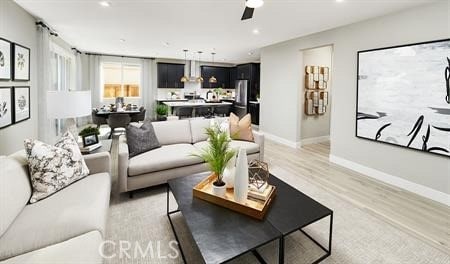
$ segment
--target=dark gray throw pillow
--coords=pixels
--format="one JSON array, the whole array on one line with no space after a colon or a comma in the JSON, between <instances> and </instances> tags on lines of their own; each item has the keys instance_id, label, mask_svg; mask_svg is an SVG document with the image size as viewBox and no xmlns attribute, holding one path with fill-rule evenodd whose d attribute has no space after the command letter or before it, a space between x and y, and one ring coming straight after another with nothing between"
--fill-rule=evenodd
<instances>
[{"instance_id":1,"label":"dark gray throw pillow","mask_svg":"<svg viewBox=\"0 0 450 264\"><path fill-rule=\"evenodd\" d=\"M132 125L128 125L126 132L127 141L129 153L130 158L142 153L149 151L153 149L161 147L161 146L155 134L153 126L150 121L145 121L143 125L139 127Z\"/></svg>"}]
</instances>

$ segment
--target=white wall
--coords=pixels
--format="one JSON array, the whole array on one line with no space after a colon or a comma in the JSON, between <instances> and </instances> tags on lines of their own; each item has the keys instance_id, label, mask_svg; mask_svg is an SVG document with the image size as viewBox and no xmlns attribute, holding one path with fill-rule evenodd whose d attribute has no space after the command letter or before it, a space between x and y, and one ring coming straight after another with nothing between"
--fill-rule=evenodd
<instances>
[{"instance_id":1,"label":"white wall","mask_svg":"<svg viewBox=\"0 0 450 264\"><path fill-rule=\"evenodd\" d=\"M37 60L36 54L37 44L37 36L35 20L32 16L16 4L10 0L0 0L0 37L4 38L12 42L16 42L31 49L30 72L30 82L8 82L0 81L0 86L30 86L31 108L31 118L27 120L0 130L0 155L10 154L18 150L23 149L23 140L26 138L37 138L38 130L38 108L36 79L37 70L36 66Z\"/></svg>"},{"instance_id":2,"label":"white wall","mask_svg":"<svg viewBox=\"0 0 450 264\"><path fill-rule=\"evenodd\" d=\"M299 50L333 44L333 72L331 135L331 155L394 176L411 183L420 185L442 194L450 194L450 162L448 158L361 139L355 138L356 78L357 74L356 67L357 50L361 50L440 39L449 38L449 1L441 1L409 10L402 12L299 38L263 48L261 54L261 130L293 143L299 140L299 127L297 123L300 118L300 112L298 108L301 102L298 94L303 63Z\"/></svg>"},{"instance_id":3,"label":"white wall","mask_svg":"<svg viewBox=\"0 0 450 264\"><path fill-rule=\"evenodd\" d=\"M300 136L301 140L324 137L330 136L330 118L332 98L331 99L332 79L333 72L330 70L329 80L327 84L327 92L329 93L327 111L321 115L306 115L304 110L300 112L301 118L300 124L301 128ZM327 46L301 51L303 54L303 69L306 66L319 66L332 68L332 46ZM303 70L303 85L299 87L300 91L301 104L304 105L305 89L304 81L305 71Z\"/></svg>"}]
</instances>

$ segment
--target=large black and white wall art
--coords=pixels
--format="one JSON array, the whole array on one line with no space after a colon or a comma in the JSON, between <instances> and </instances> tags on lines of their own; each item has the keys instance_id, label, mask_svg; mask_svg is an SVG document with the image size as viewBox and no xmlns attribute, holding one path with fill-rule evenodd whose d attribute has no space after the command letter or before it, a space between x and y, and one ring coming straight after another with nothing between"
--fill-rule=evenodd
<instances>
[{"instance_id":1,"label":"large black and white wall art","mask_svg":"<svg viewBox=\"0 0 450 264\"><path fill-rule=\"evenodd\" d=\"M26 120L30 118L30 88L28 87L14 87L14 108L15 112L14 113L14 123L17 123Z\"/></svg>"},{"instance_id":2,"label":"large black and white wall art","mask_svg":"<svg viewBox=\"0 0 450 264\"><path fill-rule=\"evenodd\" d=\"M357 110L356 123L356 136L377 141L450 157L450 89L449 85L450 77L450 39L363 51L358 52Z\"/></svg>"},{"instance_id":3,"label":"large black and white wall art","mask_svg":"<svg viewBox=\"0 0 450 264\"><path fill-rule=\"evenodd\" d=\"M13 122L13 116L12 95L12 87L0 87L0 128L3 128L8 126L12 124Z\"/></svg>"}]
</instances>

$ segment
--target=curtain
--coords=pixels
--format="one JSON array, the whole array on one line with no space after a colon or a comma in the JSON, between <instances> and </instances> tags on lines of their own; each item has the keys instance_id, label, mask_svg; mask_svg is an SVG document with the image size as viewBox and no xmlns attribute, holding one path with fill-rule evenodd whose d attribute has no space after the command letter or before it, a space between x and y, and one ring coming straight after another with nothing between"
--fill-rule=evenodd
<instances>
[{"instance_id":1,"label":"curtain","mask_svg":"<svg viewBox=\"0 0 450 264\"><path fill-rule=\"evenodd\" d=\"M152 61L148 59L143 59L142 62L142 92L141 96L142 100L142 105L145 107L146 111L146 117L148 118L152 118L154 117L155 109L155 102L157 89L153 89L152 80L152 74L153 70L152 66Z\"/></svg>"},{"instance_id":2,"label":"curtain","mask_svg":"<svg viewBox=\"0 0 450 264\"><path fill-rule=\"evenodd\" d=\"M57 133L55 120L49 119L47 111L47 92L56 89L52 82L52 68L50 46L50 34L47 28L38 27L37 32L38 37L37 54L38 62L37 73L38 105L38 121L39 125L38 130L38 138L44 142L53 143L55 142Z\"/></svg>"},{"instance_id":3,"label":"curtain","mask_svg":"<svg viewBox=\"0 0 450 264\"><path fill-rule=\"evenodd\" d=\"M87 88L83 81L83 63L81 53L75 50L74 52L75 62L75 90L79 90L80 91L85 90L89 90L89 86ZM91 122L91 116L87 116L85 117L81 117L76 119L77 125L79 129L80 130Z\"/></svg>"},{"instance_id":4,"label":"curtain","mask_svg":"<svg viewBox=\"0 0 450 264\"><path fill-rule=\"evenodd\" d=\"M82 82L85 90L91 90L91 96L92 108L97 108L103 105L101 97L100 86L100 56L94 55L83 55L82 72L84 73L82 76Z\"/></svg>"}]
</instances>

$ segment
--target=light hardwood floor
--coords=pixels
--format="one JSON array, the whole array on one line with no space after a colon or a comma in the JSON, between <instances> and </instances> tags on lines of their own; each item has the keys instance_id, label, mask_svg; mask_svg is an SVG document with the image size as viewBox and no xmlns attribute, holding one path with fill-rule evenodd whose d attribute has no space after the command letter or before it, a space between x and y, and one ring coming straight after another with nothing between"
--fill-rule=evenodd
<instances>
[{"instance_id":1,"label":"light hardwood floor","mask_svg":"<svg viewBox=\"0 0 450 264\"><path fill-rule=\"evenodd\" d=\"M308 145L295 149L271 141L266 139L265 160L271 165L276 165L309 181L318 185L328 191L333 193L375 216L384 220L389 224L393 225L409 233L446 253L450 255L450 208L442 204L435 202L412 193L373 179L361 174L330 162L329 155L330 146L329 142Z\"/></svg>"}]
</instances>

